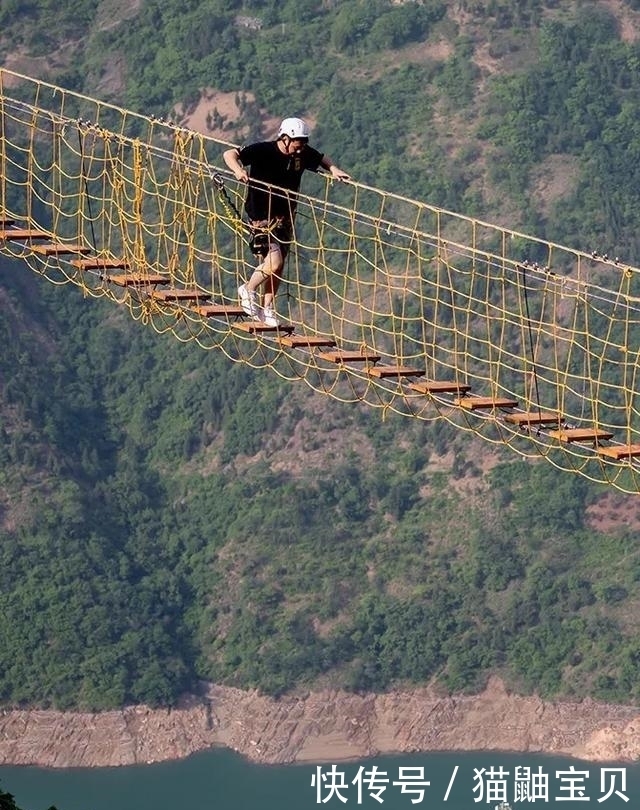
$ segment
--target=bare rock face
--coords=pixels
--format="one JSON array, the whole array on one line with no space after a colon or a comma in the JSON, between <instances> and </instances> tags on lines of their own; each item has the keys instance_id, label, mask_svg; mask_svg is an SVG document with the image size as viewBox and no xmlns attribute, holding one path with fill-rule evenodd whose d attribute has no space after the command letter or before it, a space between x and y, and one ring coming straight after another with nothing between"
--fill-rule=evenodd
<instances>
[{"instance_id":1,"label":"bare rock face","mask_svg":"<svg viewBox=\"0 0 640 810\"><path fill-rule=\"evenodd\" d=\"M388 753L491 750L523 753L542 752L595 761L634 761L640 759L640 707L601 704L589 699L573 703L554 703L507 693L500 679L493 678L484 692L476 696L440 697L426 688L380 695L355 695L337 691L321 691L298 697L272 698L223 686L210 685L204 698L189 698L177 709L153 709L141 705L103 713L65 713L39 710L5 711L0 714L0 764L33 764L49 767L108 766L148 763L180 758L214 746L227 746L255 761L269 764L308 761L333 761L370 757Z\"/></svg>"}]
</instances>

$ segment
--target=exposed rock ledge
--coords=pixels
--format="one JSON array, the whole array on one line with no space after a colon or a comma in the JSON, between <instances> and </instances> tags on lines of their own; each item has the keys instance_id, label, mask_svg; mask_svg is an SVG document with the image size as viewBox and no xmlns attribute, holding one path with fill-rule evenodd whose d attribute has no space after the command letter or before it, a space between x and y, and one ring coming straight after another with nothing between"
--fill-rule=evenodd
<instances>
[{"instance_id":1,"label":"exposed rock ledge","mask_svg":"<svg viewBox=\"0 0 640 810\"><path fill-rule=\"evenodd\" d=\"M141 705L102 713L67 713L41 710L5 711L0 714L0 764L35 764L51 767L126 765L176 759L213 746L228 746L254 761L273 764L306 761L332 761L371 757L384 753L490 750L551 753L596 761L634 761L640 758L640 707L606 705L592 700L557 703L509 694L496 677L481 695L443 698L426 689L380 695L357 696L337 691L315 692L303 698L270 699L256 693L212 685L204 698L191 699L180 709L153 710Z\"/></svg>"}]
</instances>

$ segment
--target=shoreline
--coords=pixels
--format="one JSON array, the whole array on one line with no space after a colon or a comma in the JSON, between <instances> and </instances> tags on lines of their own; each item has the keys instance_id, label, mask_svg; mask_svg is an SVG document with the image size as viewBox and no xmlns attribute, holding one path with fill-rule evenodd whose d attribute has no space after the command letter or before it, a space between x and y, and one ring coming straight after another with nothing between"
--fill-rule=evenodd
<instances>
[{"instance_id":1,"label":"shoreline","mask_svg":"<svg viewBox=\"0 0 640 810\"><path fill-rule=\"evenodd\" d=\"M179 760L199 751L222 747L230 748L254 763L266 764L344 762L384 755L429 752L463 752L486 751L559 755L594 762L636 762L640 760L640 707L599 703L589 698L573 702L546 702L535 696L521 696L508 693L500 679L493 677L481 694L443 697L426 688L382 694L357 695L329 689L299 697L268 698L256 692L209 684L203 697L188 696L178 708L160 710L138 705L99 713L40 710L0 710L0 764L59 768L78 767L107 767Z\"/></svg>"}]
</instances>

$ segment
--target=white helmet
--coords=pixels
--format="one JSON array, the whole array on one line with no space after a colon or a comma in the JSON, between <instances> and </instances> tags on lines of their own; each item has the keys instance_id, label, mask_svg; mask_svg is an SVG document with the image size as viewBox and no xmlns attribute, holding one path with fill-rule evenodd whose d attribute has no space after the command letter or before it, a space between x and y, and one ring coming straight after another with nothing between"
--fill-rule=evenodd
<instances>
[{"instance_id":1,"label":"white helmet","mask_svg":"<svg viewBox=\"0 0 640 810\"><path fill-rule=\"evenodd\" d=\"M286 118L281 122L278 134L278 138L285 135L293 139L309 138L310 131L308 126L305 121L299 118L291 117L293 118Z\"/></svg>"}]
</instances>

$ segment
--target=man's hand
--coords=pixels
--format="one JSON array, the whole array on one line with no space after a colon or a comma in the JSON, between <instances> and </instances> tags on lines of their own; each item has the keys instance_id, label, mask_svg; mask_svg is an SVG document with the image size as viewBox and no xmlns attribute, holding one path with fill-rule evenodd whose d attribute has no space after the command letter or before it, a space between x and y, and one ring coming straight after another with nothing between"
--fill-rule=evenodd
<instances>
[{"instance_id":1,"label":"man's hand","mask_svg":"<svg viewBox=\"0 0 640 810\"><path fill-rule=\"evenodd\" d=\"M345 172L335 165L331 165L329 169L331 176L338 181L342 181L351 179L349 174Z\"/></svg>"},{"instance_id":2,"label":"man's hand","mask_svg":"<svg viewBox=\"0 0 640 810\"><path fill-rule=\"evenodd\" d=\"M223 152L223 158L227 166L231 170L238 181L244 183L248 183L249 179L249 173L243 165L239 158L239 153L237 148L233 148Z\"/></svg>"}]
</instances>

